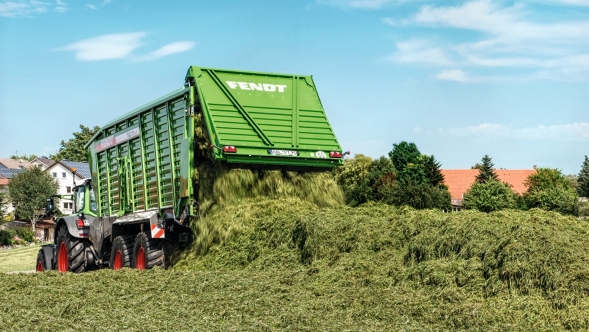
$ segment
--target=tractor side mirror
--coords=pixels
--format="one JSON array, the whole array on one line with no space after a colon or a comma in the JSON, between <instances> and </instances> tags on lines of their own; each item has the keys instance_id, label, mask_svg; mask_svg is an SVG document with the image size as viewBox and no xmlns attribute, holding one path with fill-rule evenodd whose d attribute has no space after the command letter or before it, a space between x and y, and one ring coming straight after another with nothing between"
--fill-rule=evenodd
<instances>
[{"instance_id":1,"label":"tractor side mirror","mask_svg":"<svg viewBox=\"0 0 589 332\"><path fill-rule=\"evenodd\" d=\"M54 214L54 203L53 198L50 198L46 200L46 207L45 214L49 216Z\"/></svg>"}]
</instances>

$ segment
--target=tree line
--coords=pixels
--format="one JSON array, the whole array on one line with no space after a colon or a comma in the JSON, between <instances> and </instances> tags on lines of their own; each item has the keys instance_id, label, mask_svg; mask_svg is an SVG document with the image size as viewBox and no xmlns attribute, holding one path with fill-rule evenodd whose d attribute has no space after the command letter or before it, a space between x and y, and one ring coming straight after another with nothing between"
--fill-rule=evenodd
<instances>
[{"instance_id":1,"label":"tree line","mask_svg":"<svg viewBox=\"0 0 589 332\"><path fill-rule=\"evenodd\" d=\"M375 160L361 154L346 160L343 166L334 171L335 179L342 188L348 205L355 206L371 201L400 206L410 206L417 209L441 209L447 211L451 210L451 196L444 181L440 163L432 156L421 154L414 143L402 142L393 145L393 149L388 153L388 158L383 156ZM556 211L568 215L589 216L589 203L579 203L579 197L589 197L589 160L586 155L578 176L569 179L559 169L539 168L525 180L526 191L521 195L514 192L510 184L501 181L494 169L491 156L485 155L480 162L471 168L480 170L474 182L463 196L462 209L474 209L485 212L490 212L505 209L513 209L528 210L534 208Z\"/></svg>"}]
</instances>

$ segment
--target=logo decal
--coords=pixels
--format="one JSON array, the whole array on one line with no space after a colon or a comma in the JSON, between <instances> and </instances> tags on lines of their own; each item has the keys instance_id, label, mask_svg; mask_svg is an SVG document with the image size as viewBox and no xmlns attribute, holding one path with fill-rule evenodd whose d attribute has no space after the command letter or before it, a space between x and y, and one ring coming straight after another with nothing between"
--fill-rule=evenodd
<instances>
[{"instance_id":1,"label":"logo decal","mask_svg":"<svg viewBox=\"0 0 589 332\"><path fill-rule=\"evenodd\" d=\"M280 85L261 83L242 82L230 81L225 81L231 89L236 89L238 88L242 90L253 90L271 92L276 92L283 93L287 87L287 85Z\"/></svg>"}]
</instances>

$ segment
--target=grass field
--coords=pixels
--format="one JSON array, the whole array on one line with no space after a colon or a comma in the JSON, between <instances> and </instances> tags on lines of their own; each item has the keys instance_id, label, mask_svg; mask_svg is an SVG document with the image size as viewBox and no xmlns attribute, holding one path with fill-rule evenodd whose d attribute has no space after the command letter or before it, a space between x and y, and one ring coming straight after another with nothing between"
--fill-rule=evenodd
<instances>
[{"instance_id":1,"label":"grass field","mask_svg":"<svg viewBox=\"0 0 589 332\"><path fill-rule=\"evenodd\" d=\"M17 248L11 249L0 250L0 273L20 271L34 270L37 256L38 252L40 248L40 245L36 245L32 246L25 246Z\"/></svg>"},{"instance_id":2,"label":"grass field","mask_svg":"<svg viewBox=\"0 0 589 332\"><path fill-rule=\"evenodd\" d=\"M50 272L30 274L0 274L0 325L5 330L73 330L166 331L170 330L237 331L578 331L589 329L589 234L589 223L545 211L505 211L488 214L476 212L443 213L377 205L320 209L310 204L289 200L265 200L223 208L200 222L194 247L182 254L178 263L170 270L135 271L126 269L119 271L103 270L80 274Z\"/></svg>"}]
</instances>

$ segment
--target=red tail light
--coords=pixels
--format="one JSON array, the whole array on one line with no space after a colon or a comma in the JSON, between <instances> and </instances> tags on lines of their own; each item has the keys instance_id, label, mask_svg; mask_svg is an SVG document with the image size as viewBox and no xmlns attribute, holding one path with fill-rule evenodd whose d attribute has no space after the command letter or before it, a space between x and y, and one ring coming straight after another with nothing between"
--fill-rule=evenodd
<instances>
[{"instance_id":1,"label":"red tail light","mask_svg":"<svg viewBox=\"0 0 589 332\"><path fill-rule=\"evenodd\" d=\"M77 222L77 227L79 228L83 228L84 226L84 221L82 219L78 219Z\"/></svg>"},{"instance_id":2,"label":"red tail light","mask_svg":"<svg viewBox=\"0 0 589 332\"><path fill-rule=\"evenodd\" d=\"M342 158L342 154L341 152L333 151L329 153L330 158Z\"/></svg>"},{"instance_id":3,"label":"red tail light","mask_svg":"<svg viewBox=\"0 0 589 332\"><path fill-rule=\"evenodd\" d=\"M235 153L237 152L237 148L234 146L224 146L223 148L223 152L228 153Z\"/></svg>"}]
</instances>

